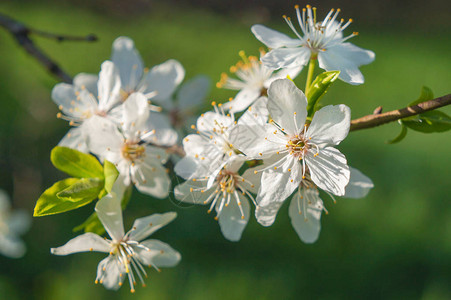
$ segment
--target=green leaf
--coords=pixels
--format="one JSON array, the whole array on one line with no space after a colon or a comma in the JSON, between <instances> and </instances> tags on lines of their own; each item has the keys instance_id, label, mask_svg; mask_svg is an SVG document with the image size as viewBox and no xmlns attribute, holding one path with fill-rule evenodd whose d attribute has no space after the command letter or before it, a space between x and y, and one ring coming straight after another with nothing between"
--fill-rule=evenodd
<instances>
[{"instance_id":1,"label":"green leaf","mask_svg":"<svg viewBox=\"0 0 451 300\"><path fill-rule=\"evenodd\" d=\"M403 124L413 130L425 133L442 132L446 131L451 129L451 118L445 113L441 111L436 110L430 111L420 114L416 116L401 120Z\"/></svg>"},{"instance_id":2,"label":"green leaf","mask_svg":"<svg viewBox=\"0 0 451 300\"><path fill-rule=\"evenodd\" d=\"M420 97L416 100L410 103L409 106L416 105L422 102L434 99L433 93L431 89L425 86L423 86L421 91L420 93Z\"/></svg>"},{"instance_id":3,"label":"green leaf","mask_svg":"<svg viewBox=\"0 0 451 300\"><path fill-rule=\"evenodd\" d=\"M97 198L104 185L103 181L96 178L82 178L72 185L56 194L56 196L62 200L74 202L85 201L89 199L91 201Z\"/></svg>"},{"instance_id":4,"label":"green leaf","mask_svg":"<svg viewBox=\"0 0 451 300\"><path fill-rule=\"evenodd\" d=\"M73 178L68 178L55 183L52 187L51 187L46 190L40 197L37 202L34 211L34 217L56 214L72 210L80 207L89 203L94 199L89 199L81 201L75 202L61 199L57 197L58 193L72 186L77 183L81 179Z\"/></svg>"},{"instance_id":5,"label":"green leaf","mask_svg":"<svg viewBox=\"0 0 451 300\"><path fill-rule=\"evenodd\" d=\"M76 232L83 230L85 231L83 232L92 232L101 235L105 233L105 230L103 225L100 221L98 217L96 212L95 212L89 216L83 223L73 228L73 231Z\"/></svg>"},{"instance_id":6,"label":"green leaf","mask_svg":"<svg viewBox=\"0 0 451 300\"><path fill-rule=\"evenodd\" d=\"M399 135L393 139L386 142L386 143L390 144L394 144L399 142L403 140L406 137L407 133L407 127L402 124L401 125L402 129Z\"/></svg>"},{"instance_id":7,"label":"green leaf","mask_svg":"<svg viewBox=\"0 0 451 300\"><path fill-rule=\"evenodd\" d=\"M106 160L105 159L104 166L104 173L105 183L105 187L104 187L107 193L110 193L113 186L119 174L118 170L117 169L114 164Z\"/></svg>"},{"instance_id":8,"label":"green leaf","mask_svg":"<svg viewBox=\"0 0 451 300\"><path fill-rule=\"evenodd\" d=\"M93 156L76 150L65 147L57 146L51 152L51 160L54 166L58 169L74 177L81 178L104 178L103 172L103 168L99 161Z\"/></svg>"},{"instance_id":9,"label":"green leaf","mask_svg":"<svg viewBox=\"0 0 451 300\"><path fill-rule=\"evenodd\" d=\"M326 93L331 84L337 80L340 73L340 71L328 71L318 75L313 82L310 87L306 96L308 100L308 107L307 105L308 116L312 116L316 110L317 104L322 96Z\"/></svg>"}]
</instances>

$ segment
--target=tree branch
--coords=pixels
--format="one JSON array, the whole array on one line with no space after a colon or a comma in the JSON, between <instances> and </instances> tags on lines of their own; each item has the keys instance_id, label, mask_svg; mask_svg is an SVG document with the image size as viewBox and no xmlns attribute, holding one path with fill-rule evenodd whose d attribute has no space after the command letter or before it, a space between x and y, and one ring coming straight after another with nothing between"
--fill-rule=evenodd
<instances>
[{"instance_id":1,"label":"tree branch","mask_svg":"<svg viewBox=\"0 0 451 300\"><path fill-rule=\"evenodd\" d=\"M51 59L40 49L36 46L30 36L32 34L40 35L41 36L54 39L60 42L69 40L76 41L95 41L98 39L93 35L89 35L85 37L80 37L60 35L45 32L38 30L32 29L21 23L5 15L0 13L0 25L10 32L18 43L21 46L32 56L36 59L51 73L58 78L67 83L72 83L72 78L58 66L58 64Z\"/></svg>"},{"instance_id":2,"label":"tree branch","mask_svg":"<svg viewBox=\"0 0 451 300\"><path fill-rule=\"evenodd\" d=\"M407 107L400 109L384 113L368 115L351 121L350 131L376 127L384 124L408 117L416 115L445 106L451 104L451 94L449 94L444 96Z\"/></svg>"}]
</instances>

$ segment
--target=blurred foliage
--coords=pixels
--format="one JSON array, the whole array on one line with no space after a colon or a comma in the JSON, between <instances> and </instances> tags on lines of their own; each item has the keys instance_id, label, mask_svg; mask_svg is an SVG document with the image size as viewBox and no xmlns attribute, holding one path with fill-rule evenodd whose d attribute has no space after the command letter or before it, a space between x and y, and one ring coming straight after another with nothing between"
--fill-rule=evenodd
<instances>
[{"instance_id":1,"label":"blurred foliage","mask_svg":"<svg viewBox=\"0 0 451 300\"><path fill-rule=\"evenodd\" d=\"M51 256L48 248L62 245L75 235L70 230L92 213L93 204L65 214L34 219L33 228L25 237L29 250L23 259L13 260L0 257L0 298L15 299L176 299L345 299L353 298L384 299L451 299L451 244L450 191L451 142L449 133L427 135L412 131L400 144L388 145L383 143L400 129L396 123L353 133L338 147L346 154L350 165L359 169L373 179L376 187L365 200L339 199L336 206L323 195L330 214L323 217L321 238L313 245L303 245L292 228L287 213L288 205L283 206L274 225L264 229L252 218L239 243L228 242L222 237L218 226L205 207L190 206L173 201L151 199L135 192L124 217L127 229L135 218L156 212L177 211L179 218L154 236L181 251L183 258L179 267L150 272L146 288L140 288L132 297L125 284L117 294L94 284L97 264L104 255L91 253L63 257ZM202 72L215 80L237 60L239 49L255 55L261 45L250 33L249 21L257 20L289 34L289 29L280 17L261 21L258 10L241 10L242 16L222 15L205 8L156 4L137 15L126 9L111 13L107 2L73 1L49 2L1 1L0 11L36 28L53 32L85 35L94 32L101 39L95 43L66 42L62 43L36 37L37 44L71 74L82 72L98 73L102 60L109 58L112 40L119 35L127 35L134 39L147 65L152 66L171 58L178 59L186 68L188 79ZM58 108L50 100L50 91L57 82L37 62L18 47L8 33L0 29L0 186L13 196L15 207L25 208L31 213L36 201L45 188L66 176L52 167L49 157L51 150L68 129L68 125L55 117ZM363 86L350 86L338 80L323 99L324 104L344 103L351 106L354 118L370 113L379 105L389 110L401 107L416 99L422 85L429 86L437 97L449 93L449 78L451 41L448 36L422 26L444 11L449 3L443 1L443 10L438 7L420 15L418 22L404 24L403 29L393 28L382 30L376 27L353 24L351 29L362 34L351 42L376 52L376 62L361 68L367 80ZM385 11L368 9L367 3L356 5L354 19L392 21ZM210 100L222 101L233 95L232 91L214 89ZM302 89L306 76L304 71L295 81ZM122 1L109 1L117 5ZM130 3L147 3L136 0Z\"/></svg>"}]
</instances>

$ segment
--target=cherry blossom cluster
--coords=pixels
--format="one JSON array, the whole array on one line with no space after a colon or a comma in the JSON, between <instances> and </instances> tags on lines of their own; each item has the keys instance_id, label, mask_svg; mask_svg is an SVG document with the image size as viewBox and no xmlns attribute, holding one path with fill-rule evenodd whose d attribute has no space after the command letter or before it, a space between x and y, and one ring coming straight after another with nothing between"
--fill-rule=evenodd
<instances>
[{"instance_id":1,"label":"cherry blossom cluster","mask_svg":"<svg viewBox=\"0 0 451 300\"><path fill-rule=\"evenodd\" d=\"M260 51L260 58L240 52L241 61L230 68L231 75L223 74L216 87L236 90L237 94L226 103L212 103L213 109L193 119L199 105L205 100L210 84L207 78L198 76L183 84L185 72L181 64L173 59L149 69L144 68L142 60L131 39L122 36L114 41L111 59L102 64L99 75L79 73L71 84L60 83L53 88L52 97L60 110L58 117L68 121L72 128L61 141L59 145L96 155L100 161L113 163L119 174L111 191L97 202L94 210L111 239L105 239L92 232L85 233L71 240L63 246L51 250L53 254L64 255L87 251L105 252L109 255L98 264L96 281L109 289L117 289L128 279L132 293L138 281L145 285L146 266L155 268L175 266L180 260L180 254L162 241L145 239L151 234L177 217L174 212L153 215L137 219L130 231L124 233L121 204L126 189L133 185L140 192L163 200L173 195L178 201L204 205L214 214L224 237L231 241L239 241L252 214L262 226L272 225L282 204L289 200L289 214L293 227L303 242L313 244L319 237L321 212L327 212L325 203L321 197L326 196L335 202L335 197L362 198L373 186L371 180L359 171L348 166L346 158L336 147L349 134L351 109L343 104L324 106L316 105L307 91L322 88L311 83L313 70L309 68L305 95L293 82L307 63L319 62L319 66L327 71L339 71L339 78L350 84L361 84L364 80L358 66L371 63L375 54L346 42L357 33L344 38L342 32L352 21L337 20L338 11L331 10L323 21L317 21L316 10L309 6L301 10L296 5L296 13L301 33L295 27L289 17L284 18L297 38L293 38L260 25L254 25L251 32L269 48L268 52ZM171 149L177 146L179 142L183 144L184 157L171 156ZM172 188L171 171L186 180ZM170 159L175 163L173 170L167 168Z\"/></svg>"}]
</instances>

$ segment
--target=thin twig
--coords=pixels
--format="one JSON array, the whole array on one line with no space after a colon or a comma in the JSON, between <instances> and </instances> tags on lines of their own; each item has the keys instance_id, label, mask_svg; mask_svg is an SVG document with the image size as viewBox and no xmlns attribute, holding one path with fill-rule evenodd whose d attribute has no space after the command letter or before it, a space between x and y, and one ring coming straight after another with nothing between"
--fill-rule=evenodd
<instances>
[{"instance_id":1,"label":"thin twig","mask_svg":"<svg viewBox=\"0 0 451 300\"><path fill-rule=\"evenodd\" d=\"M351 121L351 126L350 131L376 127L384 124L408 117L416 115L442 107L451 104L451 94L449 94L444 96L420 103L416 105L411 106L396 110L390 111L385 113L368 115Z\"/></svg>"},{"instance_id":2,"label":"thin twig","mask_svg":"<svg viewBox=\"0 0 451 300\"><path fill-rule=\"evenodd\" d=\"M64 82L68 83L72 83L72 78L58 66L58 64L48 57L42 50L38 48L30 37L31 34L39 35L47 38L51 38L61 42L69 40L76 41L94 41L98 39L93 35L89 35L85 37L80 37L60 35L45 32L38 30L32 29L21 23L5 15L0 13L0 26L1 26L11 33L18 43L21 46L32 56L36 59L51 73Z\"/></svg>"}]
</instances>

